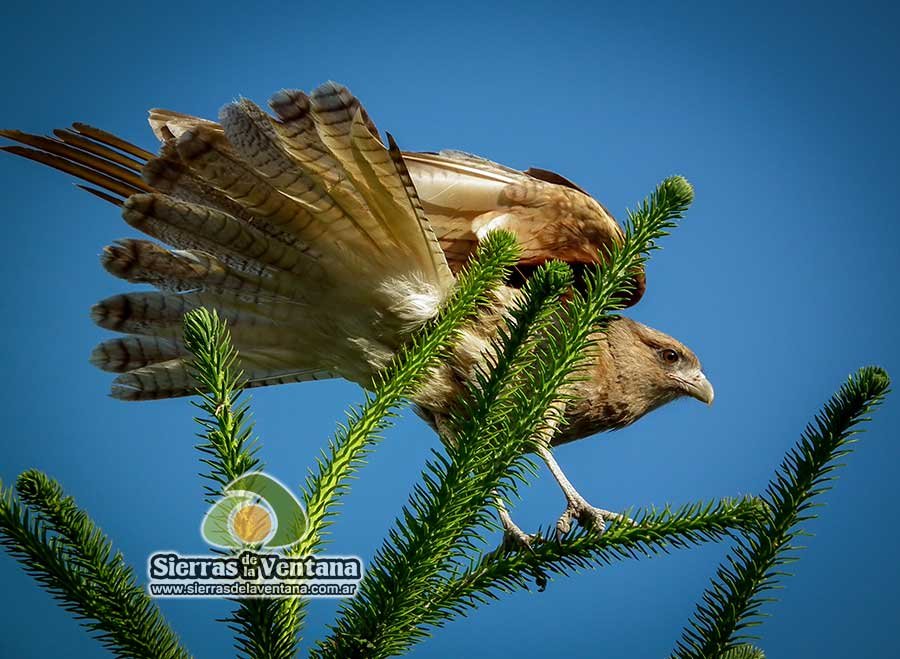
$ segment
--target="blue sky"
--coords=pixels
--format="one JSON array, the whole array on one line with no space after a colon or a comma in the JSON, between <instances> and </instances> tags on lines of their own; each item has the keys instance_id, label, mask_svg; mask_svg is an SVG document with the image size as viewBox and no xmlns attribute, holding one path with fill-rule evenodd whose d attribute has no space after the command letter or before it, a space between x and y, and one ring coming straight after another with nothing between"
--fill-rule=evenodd
<instances>
[{"instance_id":1,"label":"blue sky","mask_svg":"<svg viewBox=\"0 0 900 659\"><path fill-rule=\"evenodd\" d=\"M241 95L262 103L280 87L311 88L328 78L344 82L363 100L378 124L409 150L459 148L514 166L555 169L592 192L620 218L668 174L684 173L696 186L696 201L686 220L649 265L647 294L632 316L684 340L700 357L718 393L712 409L686 400L656 412L629 429L569 445L557 453L570 478L593 503L614 509L758 492L821 403L858 366L875 362L900 375L898 225L892 202L899 175L897 10L884 3L765 5L683 4L461 3L426 6L336 3L187 3L175 6L96 2L76 5L13 2L0 9L1 125L38 132L84 120L148 147L154 145L144 114L155 105L215 118L219 106ZM126 405L106 397L108 377L86 363L90 348L104 335L88 319L89 304L124 287L103 273L96 258L105 243L133 234L112 208L76 190L59 174L4 156L0 159L5 237L0 339L5 376L0 387L3 432L0 474L6 483L31 466L53 475L88 510L142 574L147 554L156 549L204 550L198 531L204 508L190 407L185 400ZM890 548L900 541L895 485L900 477L900 405L892 398L878 413L811 531L816 533L761 632L768 656L875 656L894 643L899 569ZM519 655L622 658L666 656L727 547L707 546L644 561L623 563L552 583L545 593L516 594L449 625L413 652L416 657ZM335 552L372 555L437 439L415 416L406 413L363 470L332 533ZM254 392L253 399L269 472L296 484L360 390L342 382L322 382ZM11 657L103 657L101 648L6 556L1 557L5 612L0 621L0 655ZM162 610L197 657L230 655L231 633L213 620L228 613L225 602L166 602ZM525 528L550 522L563 504L548 473L524 492L515 516ZM334 614L333 602L312 605L310 637L319 636Z\"/></svg>"}]
</instances>

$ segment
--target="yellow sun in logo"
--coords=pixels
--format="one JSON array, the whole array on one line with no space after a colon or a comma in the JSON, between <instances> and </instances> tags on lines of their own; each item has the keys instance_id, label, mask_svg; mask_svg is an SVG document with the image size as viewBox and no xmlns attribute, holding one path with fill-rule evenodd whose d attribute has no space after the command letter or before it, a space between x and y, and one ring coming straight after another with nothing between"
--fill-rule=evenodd
<instances>
[{"instance_id":1,"label":"yellow sun in logo","mask_svg":"<svg viewBox=\"0 0 900 659\"><path fill-rule=\"evenodd\" d=\"M207 512L201 524L201 533L204 539L215 547L235 549L240 549L255 545L274 550L294 545L306 532L307 519L304 509L291 490L275 479L261 472L248 472L225 486L220 497L215 501Z\"/></svg>"},{"instance_id":2,"label":"yellow sun in logo","mask_svg":"<svg viewBox=\"0 0 900 659\"><path fill-rule=\"evenodd\" d=\"M234 514L232 520L232 527L235 537L248 544L253 544L261 542L267 537L272 529L272 519L268 510L263 506L253 503L249 503L239 508Z\"/></svg>"}]
</instances>

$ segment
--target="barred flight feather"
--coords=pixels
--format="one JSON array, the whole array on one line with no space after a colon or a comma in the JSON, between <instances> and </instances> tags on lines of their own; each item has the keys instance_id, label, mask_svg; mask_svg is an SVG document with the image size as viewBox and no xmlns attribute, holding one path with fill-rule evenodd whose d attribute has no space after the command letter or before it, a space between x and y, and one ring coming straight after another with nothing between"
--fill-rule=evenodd
<instances>
[{"instance_id":1,"label":"barred flight feather","mask_svg":"<svg viewBox=\"0 0 900 659\"><path fill-rule=\"evenodd\" d=\"M284 89L269 100L274 117L245 98L223 107L218 123L170 110L152 109L148 121L161 144L158 155L80 122L45 137L14 131L0 131L0 135L19 144L1 148L83 179L83 190L120 207L125 223L161 243L128 237L106 247L100 257L104 268L118 278L158 289L114 296L96 303L90 315L99 326L124 334L98 344L90 359L98 367L118 374L111 395L130 401L188 395L193 389L181 336L183 314L202 305L215 308L229 323L250 387L340 376L366 385L413 331L435 315L454 284L454 275L473 253L486 227L499 220L517 232L528 253L526 264L562 257L574 262L599 260L599 249L621 240L622 231L605 209L566 179L540 169L533 176L462 152L402 153L389 133L385 144L361 103L347 88L329 81L309 94ZM459 351L481 351L488 341L474 334L461 341ZM458 355L459 370L470 371L477 355ZM454 381L465 376L450 366L439 371ZM449 381L435 385L437 392L458 386ZM482 326L495 328L499 317L494 313Z\"/></svg>"}]
</instances>

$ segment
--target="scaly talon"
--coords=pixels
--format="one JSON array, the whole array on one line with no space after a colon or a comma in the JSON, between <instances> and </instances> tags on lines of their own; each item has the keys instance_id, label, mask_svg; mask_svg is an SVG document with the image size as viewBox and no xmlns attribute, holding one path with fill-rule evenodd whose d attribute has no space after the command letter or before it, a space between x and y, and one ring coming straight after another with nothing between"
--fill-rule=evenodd
<instances>
[{"instance_id":1,"label":"scaly talon","mask_svg":"<svg viewBox=\"0 0 900 659\"><path fill-rule=\"evenodd\" d=\"M591 530L601 535L605 532L607 519L613 514L607 511L593 507L584 500L579 498L570 500L566 509L557 522L556 526L557 534L557 539L560 539L570 531L572 520L576 520L583 528Z\"/></svg>"},{"instance_id":2,"label":"scaly talon","mask_svg":"<svg viewBox=\"0 0 900 659\"><path fill-rule=\"evenodd\" d=\"M503 538L502 545L504 549L508 551L521 550L531 550L531 544L539 537L535 534L527 534L513 521L509 513L503 500L499 496L495 498L495 503L503 529Z\"/></svg>"}]
</instances>

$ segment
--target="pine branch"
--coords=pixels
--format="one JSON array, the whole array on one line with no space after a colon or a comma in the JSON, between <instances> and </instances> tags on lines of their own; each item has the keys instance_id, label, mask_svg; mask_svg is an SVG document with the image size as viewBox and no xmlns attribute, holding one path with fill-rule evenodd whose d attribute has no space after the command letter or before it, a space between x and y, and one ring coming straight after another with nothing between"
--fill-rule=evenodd
<instances>
[{"instance_id":1,"label":"pine branch","mask_svg":"<svg viewBox=\"0 0 900 659\"><path fill-rule=\"evenodd\" d=\"M364 656L381 657L404 652L425 634L414 621L448 571L452 570L472 547L472 539L482 529L494 528L489 509L494 492L513 490L528 468L523 454L534 447L534 439L548 440L562 415L566 399L563 389L573 381L605 313L620 306L630 290L631 274L642 264L654 244L681 216L692 198L692 190L685 180L677 176L664 182L627 222L624 245L612 250L604 268L596 268L588 280L588 295L576 294L564 314L534 351L526 348L522 355L528 368L525 382L514 377L526 369L519 363L502 368L500 378L481 372L469 393L471 400L453 420L454 440L447 448L447 457L438 455L428 464L423 483L416 487L410 501L368 570L359 595L345 606L331 636L319 645L314 655L326 657ZM513 324L511 331L501 336L493 369L519 358L519 349L528 343ZM526 292L525 308L539 308L547 301L536 298L534 290Z\"/></svg>"},{"instance_id":2,"label":"pine branch","mask_svg":"<svg viewBox=\"0 0 900 659\"><path fill-rule=\"evenodd\" d=\"M514 236L507 231L493 232L481 245L475 258L458 278L456 290L437 317L412 339L387 369L376 379L364 405L349 412L347 424L340 427L328 448L317 461L317 469L308 477L304 490L304 501L307 514L307 534L289 553L299 556L313 554L323 546L325 532L330 523L339 499L349 488L348 482L388 425L396 410L420 385L426 373L435 366L458 335L459 329L487 299L488 294L505 279L519 252ZM294 656L305 613L306 600L296 598L283 600L256 600L244 602L231 618L232 628L238 630L241 649L248 657L285 658Z\"/></svg>"},{"instance_id":3,"label":"pine branch","mask_svg":"<svg viewBox=\"0 0 900 659\"><path fill-rule=\"evenodd\" d=\"M406 345L392 364L377 379L362 409L350 411L347 425L339 429L327 452L319 459L316 472L310 475L306 484L306 502L310 532L297 548L297 554L313 553L320 545L323 533L330 523L337 500L347 490L347 481L378 437L378 433L384 430L397 407L420 385L427 372L436 365L457 336L462 325L487 299L488 294L503 282L520 253L513 234L503 231L491 232L481 245L475 259L460 277L456 291L439 316Z\"/></svg>"},{"instance_id":4,"label":"pine branch","mask_svg":"<svg viewBox=\"0 0 900 659\"><path fill-rule=\"evenodd\" d=\"M211 471L200 476L215 483L206 487L207 502L212 504L225 486L245 473L262 468L257 455L258 444L252 437L249 402L241 399L244 376L239 365L239 355L234 347L225 321L213 310L201 308L187 313L183 319L185 348L194 355L190 365L192 375L197 382L199 401L191 401L204 415L194 418L203 431L197 435L203 440L197 447L206 457L201 460ZM235 644L240 655L253 659L294 657L297 637L284 622L285 602L278 600L244 599L235 601L240 605L225 621L235 633Z\"/></svg>"},{"instance_id":5,"label":"pine branch","mask_svg":"<svg viewBox=\"0 0 900 659\"><path fill-rule=\"evenodd\" d=\"M750 645L739 645L721 655L720 659L765 659L765 653L760 649Z\"/></svg>"},{"instance_id":6,"label":"pine branch","mask_svg":"<svg viewBox=\"0 0 900 659\"><path fill-rule=\"evenodd\" d=\"M244 599L227 620L230 629L236 633L236 642L240 656L255 659L286 659L296 657L300 626L296 623L297 599Z\"/></svg>"},{"instance_id":7,"label":"pine branch","mask_svg":"<svg viewBox=\"0 0 900 659\"><path fill-rule=\"evenodd\" d=\"M156 605L136 582L135 575L119 553L113 554L110 542L83 511L78 508L71 497L66 497L58 484L38 471L27 471L20 476L17 483L18 496L28 507L16 500L11 490L3 490L0 499L0 541L9 553L68 611L74 614L114 656L154 659L185 659L190 656L181 646L177 637L164 620Z\"/></svg>"},{"instance_id":8,"label":"pine branch","mask_svg":"<svg viewBox=\"0 0 900 659\"><path fill-rule=\"evenodd\" d=\"M498 599L500 594L529 588L529 577L534 578L542 591L550 575L564 576L583 569L608 565L622 559L648 557L726 537L735 531L748 531L757 527L765 517L765 506L755 498L742 498L684 506L678 509L650 510L635 517L636 525L615 522L601 535L581 530L571 530L562 540L536 541L529 551L508 552L501 548L483 556L463 571L449 579L432 597L428 605L423 607L415 624L421 627L428 625L438 626L458 615L465 615L468 610Z\"/></svg>"},{"instance_id":9,"label":"pine branch","mask_svg":"<svg viewBox=\"0 0 900 659\"><path fill-rule=\"evenodd\" d=\"M448 458L435 453L435 458L426 465L424 484L416 486L408 507L404 508L388 543L383 546L369 567L360 594L344 607L334 639L321 644L317 651L324 651L327 656L354 656L359 650L357 639L363 638L368 647L379 647L382 638L390 638L396 625L393 620L404 620L409 610L414 608L458 540L461 529L473 515L482 515L488 490L473 484L480 473L485 472L484 462L491 459L490 446L466 440L463 435L465 414L459 414L453 423L457 433L448 446ZM571 282L570 270L561 264L549 264L538 269L526 285L524 298L511 312L508 331L501 333L502 340L495 346L490 368L479 372L471 392L470 412L482 419L490 416L503 392L509 389L509 378L521 372L525 362L530 363L534 350L519 350L554 315L553 310L559 306L559 298ZM383 649L383 654L403 652L402 643Z\"/></svg>"},{"instance_id":10,"label":"pine branch","mask_svg":"<svg viewBox=\"0 0 900 659\"><path fill-rule=\"evenodd\" d=\"M851 376L806 429L798 444L788 453L766 491L765 498L769 510L766 524L739 543L725 563L718 568L717 577L704 594L690 625L684 632L671 657L678 659L702 659L724 655L740 643L753 637L742 631L762 623L762 606L775 599L764 594L779 587L779 580L787 574L781 568L795 559L795 539L805 533L797 526L814 518L815 497L829 490L839 464L834 462L850 453L860 424L869 420L867 415L882 401L889 389L890 381L886 372L876 367L865 367Z\"/></svg>"},{"instance_id":11,"label":"pine branch","mask_svg":"<svg viewBox=\"0 0 900 659\"><path fill-rule=\"evenodd\" d=\"M509 312L505 327L501 325L492 339L483 363L476 365L473 381L451 417L449 431L457 444L461 438L472 435L486 425L497 425L512 412L504 396L525 377L538 358L538 348L541 338L557 324L564 321L561 316L563 309L562 296L571 289L573 275L570 267L562 262L548 262L539 267L525 284L520 298Z\"/></svg>"},{"instance_id":12,"label":"pine branch","mask_svg":"<svg viewBox=\"0 0 900 659\"><path fill-rule=\"evenodd\" d=\"M190 372L198 384L199 401L191 401L204 415L194 418L203 431L197 435L204 441L196 447L207 457L200 460L212 470L201 476L216 484L206 488L207 502L212 504L227 484L244 474L260 467L256 454L256 441L251 437L253 428L250 418L249 402L241 400L243 374L240 369L238 355L232 343L226 324L215 311L200 308L191 311L184 316L183 323L185 348L194 355L190 365Z\"/></svg>"}]
</instances>

